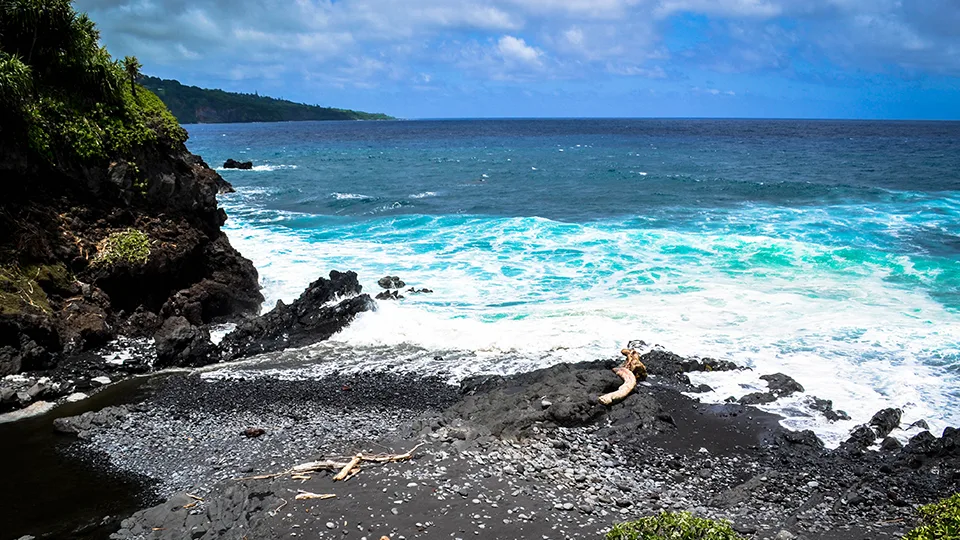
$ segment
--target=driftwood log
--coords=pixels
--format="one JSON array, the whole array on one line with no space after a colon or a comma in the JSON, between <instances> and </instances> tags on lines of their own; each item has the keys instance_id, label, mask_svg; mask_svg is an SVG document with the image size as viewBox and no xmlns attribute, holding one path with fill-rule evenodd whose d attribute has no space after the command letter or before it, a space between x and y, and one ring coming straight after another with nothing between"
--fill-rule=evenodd
<instances>
[{"instance_id":1,"label":"driftwood log","mask_svg":"<svg viewBox=\"0 0 960 540\"><path fill-rule=\"evenodd\" d=\"M646 368L640 359L640 353L633 349L622 349L621 352L626 358L623 364L612 370L624 381L616 391L603 395L599 397L599 402L605 406L609 406L622 400L628 396L635 388L638 380L645 380L647 376Z\"/></svg>"},{"instance_id":2,"label":"driftwood log","mask_svg":"<svg viewBox=\"0 0 960 540\"><path fill-rule=\"evenodd\" d=\"M287 470L276 473L246 477L236 479L237 481L270 479L288 475L293 479L305 480L310 479L310 473L322 471L340 471L333 477L334 481L348 480L360 472L362 463L390 463L411 460L415 451L423 445L421 442L405 453L399 454L376 454L370 455L358 454L349 459L345 458L308 462L297 465Z\"/></svg>"}]
</instances>

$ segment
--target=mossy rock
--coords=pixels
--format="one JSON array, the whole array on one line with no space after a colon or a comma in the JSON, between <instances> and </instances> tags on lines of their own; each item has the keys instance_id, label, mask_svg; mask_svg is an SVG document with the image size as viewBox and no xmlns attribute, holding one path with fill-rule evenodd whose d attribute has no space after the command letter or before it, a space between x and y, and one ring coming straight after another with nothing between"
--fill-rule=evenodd
<instances>
[{"instance_id":1,"label":"mossy rock","mask_svg":"<svg viewBox=\"0 0 960 540\"><path fill-rule=\"evenodd\" d=\"M940 501L921 507L919 511L921 517L919 526L909 532L904 536L904 540L960 540L960 493Z\"/></svg>"},{"instance_id":2,"label":"mossy rock","mask_svg":"<svg viewBox=\"0 0 960 540\"><path fill-rule=\"evenodd\" d=\"M36 280L41 271L36 267L27 270L15 265L0 266L0 314L7 315L13 315L21 313L25 310L30 310L50 313L51 309L47 295L43 288Z\"/></svg>"},{"instance_id":3,"label":"mossy rock","mask_svg":"<svg viewBox=\"0 0 960 540\"><path fill-rule=\"evenodd\" d=\"M606 536L606 540L743 540L745 539L734 531L729 522L698 518L687 512L663 512L653 516L642 518L636 521L617 524Z\"/></svg>"},{"instance_id":4,"label":"mossy rock","mask_svg":"<svg viewBox=\"0 0 960 540\"><path fill-rule=\"evenodd\" d=\"M97 254L93 264L104 266L111 266L123 263L136 266L145 264L150 256L150 239L144 232L133 229L126 230L110 234L97 245Z\"/></svg>"}]
</instances>

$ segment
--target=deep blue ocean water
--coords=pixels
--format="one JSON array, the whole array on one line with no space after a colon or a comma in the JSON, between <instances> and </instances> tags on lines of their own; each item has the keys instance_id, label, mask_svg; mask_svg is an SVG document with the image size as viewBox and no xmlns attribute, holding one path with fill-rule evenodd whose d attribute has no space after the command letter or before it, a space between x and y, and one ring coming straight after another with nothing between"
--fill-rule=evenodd
<instances>
[{"instance_id":1,"label":"deep blue ocean water","mask_svg":"<svg viewBox=\"0 0 960 540\"><path fill-rule=\"evenodd\" d=\"M480 372L508 372L562 362L613 356L629 339L644 339L680 353L727 358L756 368L751 372L710 375L705 381L717 390L703 398L717 401L764 387L758 375L782 370L803 383L808 393L770 407L788 417L787 425L815 429L831 442L884 405L904 408L906 420L925 418L935 426L960 423L960 185L960 123L707 120L452 120L448 121L290 123L189 126L189 147L215 167L228 158L254 161L254 171L220 171L238 192L221 197L231 241L259 267L268 309L278 299L293 300L311 280L333 269L356 270L368 291L377 292L376 278L396 273L411 285L435 290L365 314L328 344L270 359L271 370L303 376L326 365L370 363L462 376ZM808 394L830 399L855 417L849 423L825 424L802 402Z\"/></svg>"}]
</instances>

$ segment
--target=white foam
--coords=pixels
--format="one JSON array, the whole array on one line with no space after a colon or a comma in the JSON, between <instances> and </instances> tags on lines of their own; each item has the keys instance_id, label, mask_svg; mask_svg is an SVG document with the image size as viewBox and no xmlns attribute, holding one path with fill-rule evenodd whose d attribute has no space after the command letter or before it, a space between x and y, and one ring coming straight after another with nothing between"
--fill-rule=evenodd
<instances>
[{"instance_id":1,"label":"white foam","mask_svg":"<svg viewBox=\"0 0 960 540\"><path fill-rule=\"evenodd\" d=\"M438 193L431 191L427 191L419 193L410 195L409 198L414 199L420 199L425 198L436 197Z\"/></svg>"},{"instance_id":2,"label":"white foam","mask_svg":"<svg viewBox=\"0 0 960 540\"><path fill-rule=\"evenodd\" d=\"M309 233L244 227L236 219L228 222L230 241L257 265L269 308L279 299L292 302L308 283L332 269L357 271L367 292L379 290L374 280L383 275L399 275L411 286L432 288L435 294L411 296L399 303L381 302L378 311L362 314L346 329L316 349L324 353L311 359L340 357L339 370L355 361L369 366L369 351L414 350L402 369L445 372L455 379L478 373L506 373L554 364L614 356L628 339L646 339L683 355L715 356L753 367L753 371L701 374L692 377L716 389L700 398L717 402L766 387L758 375L783 371L804 385L807 393L766 407L785 416L788 428L812 429L833 446L856 424L865 422L876 410L891 406L903 408L907 420L927 419L934 431L960 423L957 397L951 394L957 377L924 364L932 358L960 355L960 314L949 311L918 289L900 288L886 281L888 271L871 263L849 265L838 270L824 269L817 261L830 256L831 248L774 237L562 224L536 218L466 219L412 217L420 225L411 227L400 218L371 221L314 244ZM831 400L854 420L829 424L800 403L807 394ZM745 262L739 272L720 272L713 263L721 259ZM750 264L754 257L785 258L784 268ZM296 371L329 369L329 364L305 366L301 351ZM443 362L432 360L442 350Z\"/></svg>"},{"instance_id":3,"label":"white foam","mask_svg":"<svg viewBox=\"0 0 960 540\"><path fill-rule=\"evenodd\" d=\"M261 165L255 165L248 171L261 172L269 172L281 170L288 170L297 169L298 165L272 164L265 164ZM221 167L215 167L216 171L242 171L245 169L227 168Z\"/></svg>"},{"instance_id":4,"label":"white foam","mask_svg":"<svg viewBox=\"0 0 960 540\"><path fill-rule=\"evenodd\" d=\"M330 194L330 197L336 200L370 200L374 198L372 197L361 194L347 193L334 192Z\"/></svg>"}]
</instances>

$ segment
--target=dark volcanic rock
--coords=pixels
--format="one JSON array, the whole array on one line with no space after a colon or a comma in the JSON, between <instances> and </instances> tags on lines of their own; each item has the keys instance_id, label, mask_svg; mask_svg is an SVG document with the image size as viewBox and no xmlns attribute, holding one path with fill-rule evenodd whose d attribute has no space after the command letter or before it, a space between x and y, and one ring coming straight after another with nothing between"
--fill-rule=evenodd
<instances>
[{"instance_id":1,"label":"dark volcanic rock","mask_svg":"<svg viewBox=\"0 0 960 540\"><path fill-rule=\"evenodd\" d=\"M402 299L405 297L399 294L399 291L395 290L391 291L382 291L376 295L375 299L380 300L397 300Z\"/></svg>"},{"instance_id":2,"label":"dark volcanic rock","mask_svg":"<svg viewBox=\"0 0 960 540\"><path fill-rule=\"evenodd\" d=\"M895 429L899 427L900 422L902 415L901 409L889 408L877 412L868 423L875 431L878 438L885 438Z\"/></svg>"},{"instance_id":3,"label":"dark volcanic rock","mask_svg":"<svg viewBox=\"0 0 960 540\"><path fill-rule=\"evenodd\" d=\"M832 401L821 399L815 396L808 396L806 403L814 410L822 413L829 421L834 422L840 420L850 420L849 416L845 411L839 410L834 410Z\"/></svg>"},{"instance_id":4,"label":"dark volcanic rock","mask_svg":"<svg viewBox=\"0 0 960 540\"><path fill-rule=\"evenodd\" d=\"M669 381L682 385L687 390L695 389L686 373L695 372L726 371L740 369L737 365L731 362L709 358L686 358L662 349L657 346L642 355L641 360L647 369L648 374L665 377ZM641 340L630 341L627 348L642 350L648 348L647 344Z\"/></svg>"},{"instance_id":5,"label":"dark volcanic rock","mask_svg":"<svg viewBox=\"0 0 960 540\"><path fill-rule=\"evenodd\" d=\"M132 155L88 164L41 165L25 158L0 160L0 174L8 188L0 204L0 265L30 269L29 274L17 278L33 296L22 301L6 302L0 318L0 375L41 370L58 382L88 380L108 372L102 364L85 360L85 355L121 336L151 337L169 316L182 316L195 325L229 320L258 312L261 297L255 267L232 248L220 228L227 216L218 206L216 195L231 189L228 183L179 143L161 140L136 147ZM145 262L99 261L103 241L110 235L133 229L148 237L150 253Z\"/></svg>"},{"instance_id":6,"label":"dark volcanic rock","mask_svg":"<svg viewBox=\"0 0 960 540\"><path fill-rule=\"evenodd\" d=\"M362 288L357 281L357 273L330 271L330 279L320 278L309 286L290 306L279 301L274 309L264 315L240 323L236 329L225 337L221 345L227 359L234 359L246 356L293 347L298 347L325 340L349 324L358 313L371 309L373 303L369 296L361 293Z\"/></svg>"},{"instance_id":7,"label":"dark volcanic rock","mask_svg":"<svg viewBox=\"0 0 960 540\"><path fill-rule=\"evenodd\" d=\"M797 392L803 392L804 388L792 378L782 373L761 376L760 379L766 381L771 392L778 397L785 397Z\"/></svg>"},{"instance_id":8,"label":"dark volcanic rock","mask_svg":"<svg viewBox=\"0 0 960 540\"><path fill-rule=\"evenodd\" d=\"M250 161L241 162L230 158L223 164L223 168L228 169L252 170L254 164Z\"/></svg>"},{"instance_id":9,"label":"dark volcanic rock","mask_svg":"<svg viewBox=\"0 0 960 540\"><path fill-rule=\"evenodd\" d=\"M573 427L591 424L606 415L610 420L609 429L614 432L650 434L673 429L673 420L663 413L659 403L641 387L624 401L609 408L600 405L597 400L598 396L616 389L622 382L610 370L615 364L603 361L579 364L562 364L541 370L507 377L494 376L473 378L463 383L463 400L446 412L452 422L460 418L467 418L485 432L497 436L512 438L525 436L533 426L552 426Z\"/></svg>"},{"instance_id":10,"label":"dark volcanic rock","mask_svg":"<svg viewBox=\"0 0 960 540\"><path fill-rule=\"evenodd\" d=\"M209 330L191 325L186 318L177 316L167 319L154 337L157 357L156 366L161 368L175 366L202 366L217 362L219 358L217 347L210 340Z\"/></svg>"},{"instance_id":11,"label":"dark volcanic rock","mask_svg":"<svg viewBox=\"0 0 960 540\"><path fill-rule=\"evenodd\" d=\"M379 279L378 283L382 288L387 289L399 289L404 287L407 284L398 277L400 276L386 276Z\"/></svg>"},{"instance_id":12,"label":"dark volcanic rock","mask_svg":"<svg viewBox=\"0 0 960 540\"><path fill-rule=\"evenodd\" d=\"M766 392L755 392L744 396L739 399L739 403L746 405L753 405L769 403L773 402L782 397L789 396L797 392L803 392L804 388L792 378L782 373L764 375L759 378L767 382L769 390Z\"/></svg>"}]
</instances>

